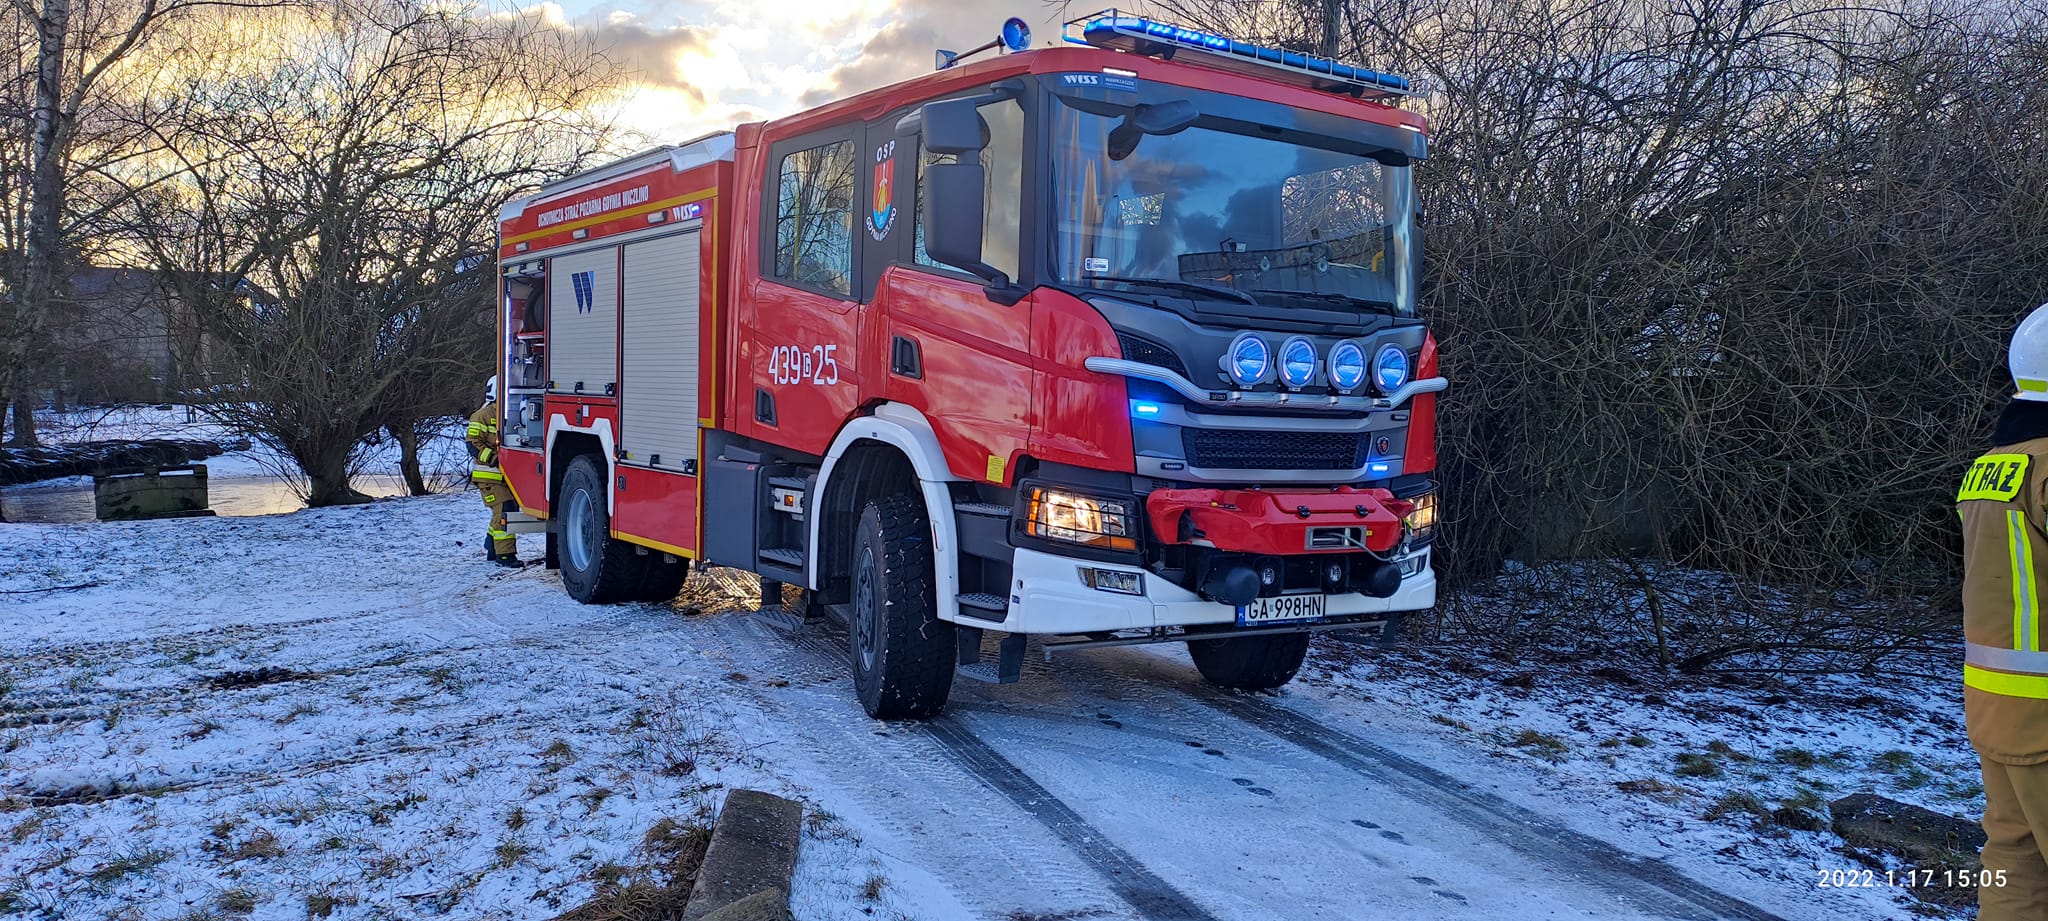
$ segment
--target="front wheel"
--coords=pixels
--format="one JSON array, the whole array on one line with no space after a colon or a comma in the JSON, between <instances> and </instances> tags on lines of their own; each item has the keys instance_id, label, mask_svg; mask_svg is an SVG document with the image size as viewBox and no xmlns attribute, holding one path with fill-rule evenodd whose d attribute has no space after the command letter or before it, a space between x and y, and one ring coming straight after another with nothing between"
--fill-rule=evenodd
<instances>
[{"instance_id":1,"label":"front wheel","mask_svg":"<svg viewBox=\"0 0 2048 921\"><path fill-rule=\"evenodd\" d=\"M639 555L631 544L611 538L605 475L601 462L591 455L576 457L567 470L555 506L560 516L558 552L562 582L570 597L586 604L604 604L631 599L640 588L647 557Z\"/></svg>"},{"instance_id":2,"label":"front wheel","mask_svg":"<svg viewBox=\"0 0 2048 921\"><path fill-rule=\"evenodd\" d=\"M933 556L929 522L921 500L913 495L894 495L875 500L865 505L858 523L853 550L850 609L851 656L857 695L867 714L878 719L929 718L941 712L950 694L956 656L954 624L937 619Z\"/></svg>"},{"instance_id":3,"label":"front wheel","mask_svg":"<svg viewBox=\"0 0 2048 921\"><path fill-rule=\"evenodd\" d=\"M1211 683L1226 688L1246 690L1266 690L1284 685L1295 676L1305 659L1309 643L1309 633L1302 632L1221 639L1191 640L1186 643L1197 670Z\"/></svg>"}]
</instances>

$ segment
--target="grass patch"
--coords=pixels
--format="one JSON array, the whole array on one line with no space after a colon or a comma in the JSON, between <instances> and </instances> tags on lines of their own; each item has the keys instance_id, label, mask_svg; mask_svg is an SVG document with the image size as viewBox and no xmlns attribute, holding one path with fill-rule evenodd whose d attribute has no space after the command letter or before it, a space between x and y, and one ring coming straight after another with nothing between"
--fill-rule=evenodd
<instances>
[{"instance_id":1,"label":"grass patch","mask_svg":"<svg viewBox=\"0 0 2048 921\"><path fill-rule=\"evenodd\" d=\"M88 878L94 885L102 887L111 886L129 875L146 872L167 861L172 856L169 851L154 849L141 849L112 859L91 872Z\"/></svg>"},{"instance_id":2,"label":"grass patch","mask_svg":"<svg viewBox=\"0 0 2048 921\"><path fill-rule=\"evenodd\" d=\"M549 773L559 772L577 760L576 751L564 740L557 739L541 751L538 756L543 763L543 770Z\"/></svg>"},{"instance_id":3,"label":"grass patch","mask_svg":"<svg viewBox=\"0 0 2048 921\"><path fill-rule=\"evenodd\" d=\"M1615 787L1622 792L1649 796L1664 802L1676 802L1688 796L1688 791L1681 787L1655 778L1644 778L1616 782Z\"/></svg>"},{"instance_id":4,"label":"grass patch","mask_svg":"<svg viewBox=\"0 0 2048 921\"><path fill-rule=\"evenodd\" d=\"M879 874L873 874L864 883L860 893L861 898L870 901L879 900L887 884L886 878Z\"/></svg>"},{"instance_id":5,"label":"grass patch","mask_svg":"<svg viewBox=\"0 0 2048 921\"><path fill-rule=\"evenodd\" d=\"M1441 714L1431 714L1430 720L1445 726L1463 731L1471 731L1470 725L1464 721Z\"/></svg>"},{"instance_id":6,"label":"grass patch","mask_svg":"<svg viewBox=\"0 0 2048 921\"><path fill-rule=\"evenodd\" d=\"M1540 757L1552 762L1560 762L1569 751L1569 746L1561 739L1554 735L1540 732L1534 729L1523 729L1511 741L1512 746L1530 749Z\"/></svg>"},{"instance_id":7,"label":"grass patch","mask_svg":"<svg viewBox=\"0 0 2048 921\"><path fill-rule=\"evenodd\" d=\"M338 896L328 893L319 893L306 896L305 904L307 918L329 918L337 908L355 905L357 901L354 897Z\"/></svg>"},{"instance_id":8,"label":"grass patch","mask_svg":"<svg viewBox=\"0 0 2048 921\"><path fill-rule=\"evenodd\" d=\"M591 900L561 915L556 921L661 921L680 916L701 865L712 832L706 816L701 815L688 819L663 818L644 834L639 850L645 861L643 866L627 867L612 863L603 864L590 874L597 891Z\"/></svg>"},{"instance_id":9,"label":"grass patch","mask_svg":"<svg viewBox=\"0 0 2048 921\"><path fill-rule=\"evenodd\" d=\"M593 814L614 794L611 789L603 787L593 787L592 789L577 795L577 799L585 804L588 811Z\"/></svg>"},{"instance_id":10,"label":"grass patch","mask_svg":"<svg viewBox=\"0 0 2048 921\"><path fill-rule=\"evenodd\" d=\"M1758 820L1767 820L1770 816L1770 811L1756 796L1744 791L1730 791L1718 798L1706 811L1703 817L1710 822L1733 816L1746 816Z\"/></svg>"},{"instance_id":11,"label":"grass patch","mask_svg":"<svg viewBox=\"0 0 2048 921\"><path fill-rule=\"evenodd\" d=\"M235 846L229 853L232 860L259 859L268 859L285 856L286 850L275 834L266 829L258 828L253 831L249 837Z\"/></svg>"},{"instance_id":12,"label":"grass patch","mask_svg":"<svg viewBox=\"0 0 2048 921\"><path fill-rule=\"evenodd\" d=\"M1638 748L1646 748L1653 745L1654 741L1648 737L1640 733L1634 733L1624 741L1630 746Z\"/></svg>"},{"instance_id":13,"label":"grass patch","mask_svg":"<svg viewBox=\"0 0 2048 921\"><path fill-rule=\"evenodd\" d=\"M43 827L51 815L46 811L39 810L14 825L8 836L11 843L15 845L23 844Z\"/></svg>"},{"instance_id":14,"label":"grass patch","mask_svg":"<svg viewBox=\"0 0 2048 921\"><path fill-rule=\"evenodd\" d=\"M1672 771L1679 776L1701 778L1705 779L1722 777L1724 771L1720 763L1709 755L1692 752L1684 752L1675 756L1676 765Z\"/></svg>"},{"instance_id":15,"label":"grass patch","mask_svg":"<svg viewBox=\"0 0 2048 921\"><path fill-rule=\"evenodd\" d=\"M1895 789L1910 790L1926 786L1934 780L1934 776L1917 763L1910 752L1895 749L1878 754L1872 758L1870 764L1872 769L1891 776Z\"/></svg>"},{"instance_id":16,"label":"grass patch","mask_svg":"<svg viewBox=\"0 0 2048 921\"><path fill-rule=\"evenodd\" d=\"M222 893L215 902L220 911L233 915L246 915L254 912L258 901L257 894L246 888L235 888Z\"/></svg>"},{"instance_id":17,"label":"grass patch","mask_svg":"<svg viewBox=\"0 0 2048 921\"><path fill-rule=\"evenodd\" d=\"M507 829L515 832L524 827L527 822L527 818L523 807L514 807L505 820Z\"/></svg>"},{"instance_id":18,"label":"grass patch","mask_svg":"<svg viewBox=\"0 0 2048 921\"><path fill-rule=\"evenodd\" d=\"M1774 750L1771 757L1773 761L1801 769L1809 769L1817 766L1821 761L1820 757L1809 751L1802 748L1792 747L1785 747Z\"/></svg>"},{"instance_id":19,"label":"grass patch","mask_svg":"<svg viewBox=\"0 0 2048 921\"><path fill-rule=\"evenodd\" d=\"M1755 761L1754 757L1735 749L1725 741L1715 740L1708 743L1707 752L1738 763L1747 763Z\"/></svg>"},{"instance_id":20,"label":"grass patch","mask_svg":"<svg viewBox=\"0 0 2048 921\"><path fill-rule=\"evenodd\" d=\"M532 852L532 848L508 837L495 848L495 866L499 869L508 869Z\"/></svg>"}]
</instances>

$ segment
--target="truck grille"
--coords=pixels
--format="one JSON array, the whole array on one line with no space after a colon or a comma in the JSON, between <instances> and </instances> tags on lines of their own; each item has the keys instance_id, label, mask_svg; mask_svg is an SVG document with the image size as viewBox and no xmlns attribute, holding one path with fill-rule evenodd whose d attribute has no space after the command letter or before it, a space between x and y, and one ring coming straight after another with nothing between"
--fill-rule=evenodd
<instances>
[{"instance_id":1,"label":"truck grille","mask_svg":"<svg viewBox=\"0 0 2048 921\"><path fill-rule=\"evenodd\" d=\"M1167 347L1148 339L1119 331L1117 335L1123 358L1157 366L1187 377L1187 369L1176 353Z\"/></svg>"},{"instance_id":2,"label":"truck grille","mask_svg":"<svg viewBox=\"0 0 2048 921\"><path fill-rule=\"evenodd\" d=\"M1183 444L1188 463L1193 467L1216 469L1273 469L1354 470L1364 465L1368 444L1367 436L1354 433L1317 433L1242 431L1186 428L1182 430Z\"/></svg>"}]
</instances>

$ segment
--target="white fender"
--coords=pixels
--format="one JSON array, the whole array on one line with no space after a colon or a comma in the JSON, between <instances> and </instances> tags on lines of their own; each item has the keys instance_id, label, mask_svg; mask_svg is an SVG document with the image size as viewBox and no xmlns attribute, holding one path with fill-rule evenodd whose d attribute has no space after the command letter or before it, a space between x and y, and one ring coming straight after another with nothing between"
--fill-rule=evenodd
<instances>
[{"instance_id":1,"label":"white fender","mask_svg":"<svg viewBox=\"0 0 2048 921\"><path fill-rule=\"evenodd\" d=\"M602 452L601 462L605 465L607 509L608 515L615 514L613 489L610 475L611 458L615 457L615 440L610 419L595 418L592 425L577 425L570 423L567 415L560 412L552 412L549 417L544 440L544 483L552 483L553 445L560 432L575 432L595 435L601 444ZM554 497L549 496L551 514Z\"/></svg>"},{"instance_id":2,"label":"white fender","mask_svg":"<svg viewBox=\"0 0 2048 921\"><path fill-rule=\"evenodd\" d=\"M821 523L825 516L823 499L839 461L856 441L871 440L894 446L909 459L919 480L931 525L933 548L936 604L941 620L955 620L957 589L957 527L947 483L964 480L949 472L938 438L928 420L915 408L894 403L878 406L872 415L855 418L843 427L829 449L819 473L816 494L808 500L808 541L806 557L806 579L811 590L821 588L818 564Z\"/></svg>"}]
</instances>

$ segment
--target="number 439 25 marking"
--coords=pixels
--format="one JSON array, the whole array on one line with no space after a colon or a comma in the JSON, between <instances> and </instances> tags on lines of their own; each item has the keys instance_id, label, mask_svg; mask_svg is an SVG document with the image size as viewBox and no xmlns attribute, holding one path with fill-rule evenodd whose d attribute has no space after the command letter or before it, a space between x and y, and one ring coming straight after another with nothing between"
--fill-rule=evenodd
<instances>
[{"instance_id":1,"label":"number 439 25 marking","mask_svg":"<svg viewBox=\"0 0 2048 921\"><path fill-rule=\"evenodd\" d=\"M835 355L837 345L816 345L807 347L793 345L773 347L768 372L776 384L792 384L808 382L820 386L838 384L839 373Z\"/></svg>"}]
</instances>

